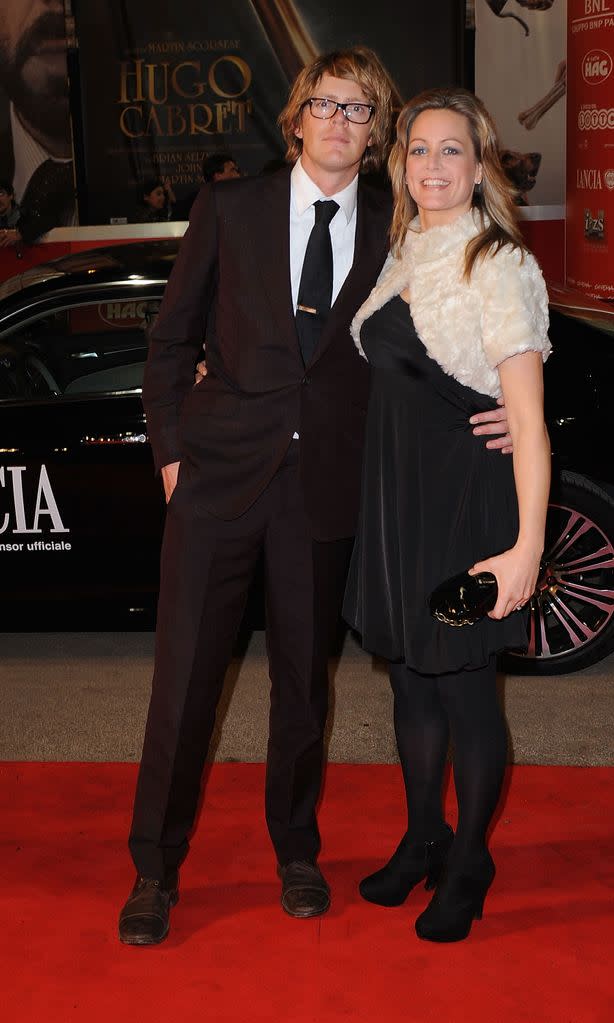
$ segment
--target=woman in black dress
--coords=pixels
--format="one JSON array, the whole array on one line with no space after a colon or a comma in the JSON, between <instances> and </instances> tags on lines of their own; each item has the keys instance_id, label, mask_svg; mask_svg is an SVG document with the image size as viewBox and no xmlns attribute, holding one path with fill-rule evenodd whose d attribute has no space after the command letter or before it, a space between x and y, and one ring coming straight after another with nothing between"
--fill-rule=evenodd
<instances>
[{"instance_id":1,"label":"woman in black dress","mask_svg":"<svg viewBox=\"0 0 614 1023\"><path fill-rule=\"evenodd\" d=\"M399 905L421 879L436 892L416 923L418 936L435 941L462 940L482 913L483 900L496 872L485 839L501 790L507 751L506 733L496 691L496 651L526 645L526 611L522 611L534 590L543 546L551 453L543 417L543 362L549 351L546 289L538 266L524 246L515 221L511 188L500 166L495 128L482 103L465 90L433 90L410 101L401 112L389 164L395 200L390 255L376 286L351 325L357 345L372 367L360 521L345 598L344 616L362 635L364 648L389 660L395 730L407 797L408 828L390 862L359 885L364 899L383 905ZM467 569L492 572L498 580L498 601L489 615L473 626L454 628L430 617L427 597L439 583ZM468 417L494 407L503 394L513 446L513 459L504 459L485 448L471 432ZM454 753L454 777L459 813L456 835L444 820L440 793L450 737Z\"/></svg>"}]
</instances>

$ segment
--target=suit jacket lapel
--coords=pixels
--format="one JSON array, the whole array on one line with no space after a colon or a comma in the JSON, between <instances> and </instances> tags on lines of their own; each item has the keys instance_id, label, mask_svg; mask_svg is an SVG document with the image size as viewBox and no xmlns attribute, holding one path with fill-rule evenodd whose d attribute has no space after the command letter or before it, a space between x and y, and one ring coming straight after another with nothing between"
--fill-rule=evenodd
<instances>
[{"instance_id":1,"label":"suit jacket lapel","mask_svg":"<svg viewBox=\"0 0 614 1023\"><path fill-rule=\"evenodd\" d=\"M260 274L263 290L268 299L273 318L282 337L286 338L300 361L300 351L292 301L290 270L289 212L290 208L290 168L271 174L262 195L262 201L254 212L255 231L246 232L246 244L250 244L247 237L258 239L258 246L253 249L254 271ZM333 305L312 360L317 359L331 342L342 325L349 322L370 291L388 251L387 234L390 217L390 203L387 197L361 181L358 189L357 226L352 267ZM263 244L270 258L263 258Z\"/></svg>"},{"instance_id":2,"label":"suit jacket lapel","mask_svg":"<svg viewBox=\"0 0 614 1023\"><path fill-rule=\"evenodd\" d=\"M287 337L296 350L300 358L291 291L289 225L290 195L290 167L271 175L263 192L262 201L254 214L255 231L250 231L248 236L259 239L259 249L254 251L254 270L260 274L263 289L268 298L272 313L282 337ZM266 247L268 258L263 258L262 246Z\"/></svg>"}]
</instances>

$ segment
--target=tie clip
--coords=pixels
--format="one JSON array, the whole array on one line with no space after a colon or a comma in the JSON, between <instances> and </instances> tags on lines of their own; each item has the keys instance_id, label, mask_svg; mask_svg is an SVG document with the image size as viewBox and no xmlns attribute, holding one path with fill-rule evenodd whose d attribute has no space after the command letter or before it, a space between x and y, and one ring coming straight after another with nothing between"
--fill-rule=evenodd
<instances>
[{"instance_id":1,"label":"tie clip","mask_svg":"<svg viewBox=\"0 0 614 1023\"><path fill-rule=\"evenodd\" d=\"M317 315L317 309L300 304L298 304L296 309L307 313Z\"/></svg>"}]
</instances>

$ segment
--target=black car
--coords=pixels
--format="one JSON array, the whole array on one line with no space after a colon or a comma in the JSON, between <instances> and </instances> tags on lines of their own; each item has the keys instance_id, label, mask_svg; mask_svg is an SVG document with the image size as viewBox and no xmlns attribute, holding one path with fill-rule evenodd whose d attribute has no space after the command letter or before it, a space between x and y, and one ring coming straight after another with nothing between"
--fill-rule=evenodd
<instances>
[{"instance_id":1,"label":"black car","mask_svg":"<svg viewBox=\"0 0 614 1023\"><path fill-rule=\"evenodd\" d=\"M178 241L128 244L72 255L35 268L0 285L0 611L4 628L69 628L107 623L110 609L136 624L152 623L157 592L159 547L164 511L160 482L155 479L140 396L142 372L147 350L146 327L156 313L178 248ZM532 602L528 655L507 655L510 670L545 674L565 672L592 664L614 649L614 500L614 466L601 441L610 431L610 382L614 377L614 308L553 287L551 291L551 336L555 351L546 365L546 411L555 464L544 567Z\"/></svg>"},{"instance_id":2,"label":"black car","mask_svg":"<svg viewBox=\"0 0 614 1023\"><path fill-rule=\"evenodd\" d=\"M4 629L19 626L63 628L107 622L110 608L145 625L153 618L158 580L158 562L164 507L159 481L155 479L140 394L144 361L147 353L146 326L156 313L179 245L177 241L126 245L72 255L35 268L0 285L0 597Z\"/></svg>"},{"instance_id":3,"label":"black car","mask_svg":"<svg viewBox=\"0 0 614 1023\"><path fill-rule=\"evenodd\" d=\"M524 657L508 655L505 662L510 670L539 674L554 674L576 670L597 662L614 650L614 466L607 443L611 429L611 382L614 377L614 306L550 285L550 336L554 350L545 367L545 408L553 455L553 474L544 557L536 590L531 603L528 654Z\"/></svg>"}]
</instances>

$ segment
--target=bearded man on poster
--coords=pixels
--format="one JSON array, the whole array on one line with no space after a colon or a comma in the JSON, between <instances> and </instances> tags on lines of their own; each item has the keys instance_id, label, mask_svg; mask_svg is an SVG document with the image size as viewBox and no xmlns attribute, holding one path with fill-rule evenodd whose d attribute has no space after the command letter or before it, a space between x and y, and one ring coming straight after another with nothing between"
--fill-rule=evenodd
<instances>
[{"instance_id":1,"label":"bearded man on poster","mask_svg":"<svg viewBox=\"0 0 614 1023\"><path fill-rule=\"evenodd\" d=\"M31 242L55 226L69 225L75 222L75 202L68 94L64 8L62 0L0 0L0 178L11 182L22 213L19 231L24 241Z\"/></svg>"}]
</instances>

